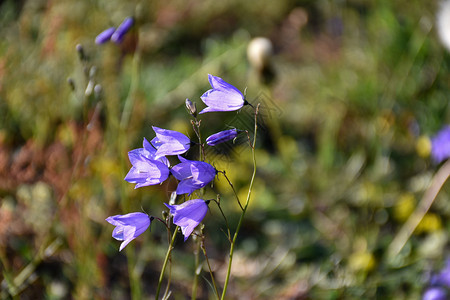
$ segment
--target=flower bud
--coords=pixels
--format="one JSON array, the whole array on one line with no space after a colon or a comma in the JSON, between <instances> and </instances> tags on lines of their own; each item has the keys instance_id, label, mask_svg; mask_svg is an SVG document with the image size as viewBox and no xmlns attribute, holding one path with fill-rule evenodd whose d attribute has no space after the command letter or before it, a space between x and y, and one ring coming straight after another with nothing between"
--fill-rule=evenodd
<instances>
[{"instance_id":1,"label":"flower bud","mask_svg":"<svg viewBox=\"0 0 450 300\"><path fill-rule=\"evenodd\" d=\"M238 129L231 129L229 130L225 130L214 134L210 136L206 139L206 143L210 146L215 146L219 144L233 139L237 137L238 133Z\"/></svg>"},{"instance_id":2,"label":"flower bud","mask_svg":"<svg viewBox=\"0 0 450 300\"><path fill-rule=\"evenodd\" d=\"M81 44L77 44L76 47L76 51L78 52L79 58L81 61L85 61L87 57L86 57L83 46Z\"/></svg>"},{"instance_id":3,"label":"flower bud","mask_svg":"<svg viewBox=\"0 0 450 300\"><path fill-rule=\"evenodd\" d=\"M120 44L123 40L125 36L125 35L131 28L134 24L134 19L131 17L127 17L118 27L112 35L110 40L117 44Z\"/></svg>"},{"instance_id":4,"label":"flower bud","mask_svg":"<svg viewBox=\"0 0 450 300\"><path fill-rule=\"evenodd\" d=\"M89 97L92 93L94 89L94 83L91 79L88 83L88 84L85 91L85 96Z\"/></svg>"},{"instance_id":5,"label":"flower bud","mask_svg":"<svg viewBox=\"0 0 450 300\"><path fill-rule=\"evenodd\" d=\"M271 58L273 53L273 49L272 42L268 39L264 37L258 37L253 39L252 39L248 46L247 51L247 56L251 66L257 70L263 70L268 64Z\"/></svg>"},{"instance_id":6,"label":"flower bud","mask_svg":"<svg viewBox=\"0 0 450 300\"><path fill-rule=\"evenodd\" d=\"M68 79L67 77L67 82L69 85L72 91L75 91L75 83L73 79L74 78L69 77Z\"/></svg>"},{"instance_id":7,"label":"flower bud","mask_svg":"<svg viewBox=\"0 0 450 300\"><path fill-rule=\"evenodd\" d=\"M194 117L198 116L197 115L196 104L192 102L192 101L187 98L186 97L185 105L186 103L186 107L189 113Z\"/></svg>"},{"instance_id":8,"label":"flower bud","mask_svg":"<svg viewBox=\"0 0 450 300\"><path fill-rule=\"evenodd\" d=\"M97 37L95 39L95 43L99 45L108 42L111 38L111 37L114 33L116 29L114 28L116 27L111 27L98 34Z\"/></svg>"}]
</instances>

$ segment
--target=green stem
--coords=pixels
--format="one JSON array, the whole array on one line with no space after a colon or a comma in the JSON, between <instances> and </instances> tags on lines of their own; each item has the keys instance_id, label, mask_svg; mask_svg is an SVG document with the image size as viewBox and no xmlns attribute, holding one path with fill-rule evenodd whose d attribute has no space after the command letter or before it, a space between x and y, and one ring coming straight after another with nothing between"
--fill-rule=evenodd
<instances>
[{"instance_id":1,"label":"green stem","mask_svg":"<svg viewBox=\"0 0 450 300\"><path fill-rule=\"evenodd\" d=\"M193 284L191 298L193 300L197 299L196 298L198 284L199 270L199 256L200 244L200 240L197 239L196 244L196 248L194 252L195 258L195 271Z\"/></svg>"},{"instance_id":2,"label":"green stem","mask_svg":"<svg viewBox=\"0 0 450 300\"><path fill-rule=\"evenodd\" d=\"M155 298L155 300L158 300L162 283L167 265L170 258L171 252L173 250L173 246L177 232L179 227L177 226L172 236L165 258L162 269L160 275L156 293Z\"/></svg>"},{"instance_id":3,"label":"green stem","mask_svg":"<svg viewBox=\"0 0 450 300\"><path fill-rule=\"evenodd\" d=\"M256 155L255 150L257 131L257 118L259 107L259 103L255 110L255 127L252 148L253 172L250 183L245 205L244 206L234 235L231 244L230 248L228 268L223 290L221 300L225 299L225 296L229 282L231 271L232 262L234 251L235 246L238 234L242 225L244 217L248 207L250 200L255 177L256 175Z\"/></svg>"},{"instance_id":4,"label":"green stem","mask_svg":"<svg viewBox=\"0 0 450 300\"><path fill-rule=\"evenodd\" d=\"M206 262L208 266L209 271L211 278L212 283L214 288L215 294L217 299L219 299L219 294L216 283L214 277L209 261L208 256L206 250L206 248L204 244L204 237L202 237L201 246L201 248L205 257Z\"/></svg>"}]
</instances>

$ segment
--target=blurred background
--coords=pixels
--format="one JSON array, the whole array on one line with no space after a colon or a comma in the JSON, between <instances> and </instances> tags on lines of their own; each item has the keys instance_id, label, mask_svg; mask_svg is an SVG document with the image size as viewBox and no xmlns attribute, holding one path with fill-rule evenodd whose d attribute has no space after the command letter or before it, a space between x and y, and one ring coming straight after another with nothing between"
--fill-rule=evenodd
<instances>
[{"instance_id":1,"label":"blurred background","mask_svg":"<svg viewBox=\"0 0 450 300\"><path fill-rule=\"evenodd\" d=\"M201 109L205 108L199 97L209 88L208 73L218 76L245 92L250 103L262 103L257 151L257 177L251 202L237 245L227 299L420 299L434 271L440 269L447 256L450 222L449 184L443 186L430 209L397 255L390 257L386 250L416 207L440 166L431 160L429 138L450 121L450 56L438 38L436 19L439 1L284 0L276 1L217 1L21 0L0 0L0 275L2 299L135 299L153 298L168 243L164 226L158 222L119 253L119 242L110 237L114 227L105 221L108 216L144 210L159 217L177 183L172 179L161 185L137 189L123 180L130 167L126 152L142 146L143 137L154 138L153 125L195 136L183 101L189 97ZM225 170L244 200L252 172L251 151L243 141L209 154L216 168ZM220 287L225 277L229 245L222 231L225 226L216 205L212 207L204 220L207 250ZM177 240L172 258L172 299L189 299L194 271L194 242ZM232 127L252 129L251 109L245 106L240 112L201 114L203 136ZM224 178L219 176L206 198L220 194L233 231L241 213ZM122 43L95 44L95 37L106 28L119 25L127 16L135 17L135 24ZM198 299L214 299L205 268L199 280Z\"/></svg>"}]
</instances>

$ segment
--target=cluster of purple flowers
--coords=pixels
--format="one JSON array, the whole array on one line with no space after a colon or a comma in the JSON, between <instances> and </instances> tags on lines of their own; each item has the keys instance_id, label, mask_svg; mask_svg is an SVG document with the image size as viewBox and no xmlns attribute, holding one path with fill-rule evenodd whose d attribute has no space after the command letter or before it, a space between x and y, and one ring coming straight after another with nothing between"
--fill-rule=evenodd
<instances>
[{"instance_id":1,"label":"cluster of purple flowers","mask_svg":"<svg viewBox=\"0 0 450 300\"><path fill-rule=\"evenodd\" d=\"M444 268L438 273L433 275L430 280L430 285L425 291L423 295L422 300L444 300L449 299L450 295L449 291L450 287L450 259L447 259Z\"/></svg>"},{"instance_id":2,"label":"cluster of purple flowers","mask_svg":"<svg viewBox=\"0 0 450 300\"><path fill-rule=\"evenodd\" d=\"M144 138L143 148L131 150L128 154L132 167L124 179L128 182L136 184L135 188L164 183L171 173L179 182L176 191L177 195L186 194L190 196L193 192L206 186L214 180L217 170L207 162L189 160L181 156L190 149L191 141L187 136L179 132L152 126L156 136L150 142ZM238 110L248 103L242 93L236 88L216 76L209 75L209 81L212 88L201 96L202 101L208 106L199 113ZM193 231L204 218L208 209L209 200L193 199L178 205L165 204L173 218L173 224L180 226L185 242ZM111 216L105 220L115 226L112 236L116 239L122 241L119 251L123 249L128 243L141 234L149 227L154 217L141 213L136 212L131 214ZM213 134L206 139L206 145L213 146L234 139L240 131L236 129L230 129ZM171 166L167 156L178 156L180 163ZM191 115L195 110L195 106L189 101ZM115 31L120 30L121 26Z\"/></svg>"}]
</instances>

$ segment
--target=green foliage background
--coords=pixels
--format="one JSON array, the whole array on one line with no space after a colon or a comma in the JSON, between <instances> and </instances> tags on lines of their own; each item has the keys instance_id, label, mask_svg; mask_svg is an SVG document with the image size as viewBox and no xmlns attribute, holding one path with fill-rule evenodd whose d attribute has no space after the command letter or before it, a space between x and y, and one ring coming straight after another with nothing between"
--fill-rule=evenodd
<instances>
[{"instance_id":1,"label":"green foliage background","mask_svg":"<svg viewBox=\"0 0 450 300\"><path fill-rule=\"evenodd\" d=\"M249 101L264 100L267 107L257 149L258 171L254 194L238 245L228 299L419 299L433 270L439 269L448 254L450 204L448 183L442 189L431 208L400 253L393 258L386 257L386 249L419 202L439 166L430 161L427 138L449 122L450 57L437 38L435 23L438 1L311 1L307 0L217 1L21 0L0 1L0 221L1 297L7 299L139 299L153 296L167 245L164 227L158 223L118 254L119 243L111 238L112 226L104 221L108 216L143 210L159 216L176 182L136 190L123 179L129 168L127 151L141 146L143 136L153 138L152 125L194 135L183 103L187 97L204 107L199 98L208 88L207 73L213 74L246 91ZM172 279L173 300L189 297L194 272L192 239L185 243L178 241L173 256ZM219 282L224 279L228 247L218 210L214 206L204 220L208 251ZM240 194L245 194L252 169L249 148L242 144L215 163L226 170ZM259 36L269 37L275 48L269 64L272 76L261 75L247 60L246 49L252 38ZM116 26L127 16L134 16L137 24L122 45L93 43L96 35L107 27ZM204 136L226 128L244 113L202 114ZM212 198L219 190L232 225L237 223L239 210L223 177L208 194ZM203 278L197 299L213 299L213 293ZM85 93L89 84L102 86L101 92ZM82 45L86 58L80 59L75 45Z\"/></svg>"}]
</instances>

